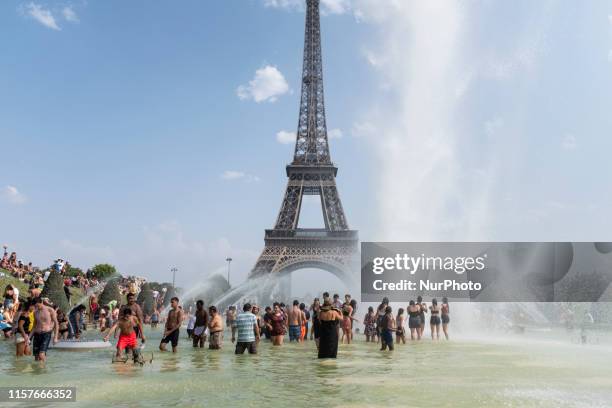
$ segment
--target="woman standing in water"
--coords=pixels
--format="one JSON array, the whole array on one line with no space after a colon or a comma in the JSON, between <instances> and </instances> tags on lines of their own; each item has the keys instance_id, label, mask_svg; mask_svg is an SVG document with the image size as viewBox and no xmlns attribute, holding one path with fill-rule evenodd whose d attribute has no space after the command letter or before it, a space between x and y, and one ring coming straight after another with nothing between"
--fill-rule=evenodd
<instances>
[{"instance_id":1,"label":"woman standing in water","mask_svg":"<svg viewBox=\"0 0 612 408\"><path fill-rule=\"evenodd\" d=\"M273 307L273 311L268 328L270 330L272 341L274 346L281 346L286 332L286 315L282 311L279 303L274 303Z\"/></svg>"},{"instance_id":2,"label":"woman standing in water","mask_svg":"<svg viewBox=\"0 0 612 408\"><path fill-rule=\"evenodd\" d=\"M425 313L427 313L427 304L422 301L422 297L418 295L417 300L417 304L420 308L420 316L419 337L420 340L423 337L425 325Z\"/></svg>"},{"instance_id":3,"label":"woman standing in water","mask_svg":"<svg viewBox=\"0 0 612 408\"><path fill-rule=\"evenodd\" d=\"M363 322L365 327L364 331L366 338L366 342L374 342L377 334L376 327L376 316L374 310L372 306L370 306L364 318Z\"/></svg>"},{"instance_id":4,"label":"woman standing in water","mask_svg":"<svg viewBox=\"0 0 612 408\"><path fill-rule=\"evenodd\" d=\"M350 330L351 338L351 342L353 339L353 334L354 334L352 330L353 326L353 322L356 321L355 316L355 315L357 311L357 301L354 299L353 298L350 302L350 306L352 307L351 320L351 332Z\"/></svg>"},{"instance_id":5,"label":"woman standing in water","mask_svg":"<svg viewBox=\"0 0 612 408\"><path fill-rule=\"evenodd\" d=\"M409 326L411 334L411 340L420 340L420 329L421 321L420 317L421 313L420 306L415 304L414 300L411 300L407 309L409 317Z\"/></svg>"},{"instance_id":6,"label":"woman standing in water","mask_svg":"<svg viewBox=\"0 0 612 408\"><path fill-rule=\"evenodd\" d=\"M440 336L440 322L441 324L440 315L440 308L437 303L437 299L432 299L432 304L429 308L431 312L430 323L431 334L432 340L439 340ZM435 338L434 336L435 333Z\"/></svg>"},{"instance_id":7,"label":"woman standing in water","mask_svg":"<svg viewBox=\"0 0 612 408\"><path fill-rule=\"evenodd\" d=\"M382 327L382 341L381 351L384 351L388 347L390 351L394 350L393 334L397 329L395 319L393 316L391 306L387 306L385 310L385 314L383 318Z\"/></svg>"},{"instance_id":8,"label":"woman standing in water","mask_svg":"<svg viewBox=\"0 0 612 408\"><path fill-rule=\"evenodd\" d=\"M339 322L343 320L342 312L332 306L331 299L326 298L323 305L320 310L319 314L320 328L320 333L318 353L318 358L337 358L338 342L338 328Z\"/></svg>"},{"instance_id":9,"label":"woman standing in water","mask_svg":"<svg viewBox=\"0 0 612 408\"><path fill-rule=\"evenodd\" d=\"M405 325L404 310L405 309L402 308L398 309L398 313L396 319L396 343L400 344L400 340L404 345L406 343L405 336Z\"/></svg>"},{"instance_id":10,"label":"woman standing in water","mask_svg":"<svg viewBox=\"0 0 612 408\"><path fill-rule=\"evenodd\" d=\"M444 296L442 300L441 314L442 326L444 334L445 334L446 340L449 340L448 327L449 322L450 324L449 308L448 299Z\"/></svg>"},{"instance_id":11,"label":"woman standing in water","mask_svg":"<svg viewBox=\"0 0 612 408\"><path fill-rule=\"evenodd\" d=\"M351 340L352 324L352 317L353 307L348 303L343 304L342 312L343 318L342 323L342 327L343 335L342 333L341 343L344 343L346 337L346 344L350 344Z\"/></svg>"},{"instance_id":12,"label":"woman standing in water","mask_svg":"<svg viewBox=\"0 0 612 408\"><path fill-rule=\"evenodd\" d=\"M383 321L385 314L385 310L388 305L389 301L387 297L384 297L381 304L378 306L376 316L376 327L378 340L382 342L382 329Z\"/></svg>"},{"instance_id":13,"label":"woman standing in water","mask_svg":"<svg viewBox=\"0 0 612 408\"><path fill-rule=\"evenodd\" d=\"M313 336L318 349L319 345L320 331L320 326L319 315L321 306L320 303L319 298L315 298L311 307L311 314L312 324L311 339L312 341Z\"/></svg>"},{"instance_id":14,"label":"woman standing in water","mask_svg":"<svg viewBox=\"0 0 612 408\"><path fill-rule=\"evenodd\" d=\"M34 304L29 302L25 302L21 304L21 311L17 319L17 330L15 334L16 352L17 356L31 355L30 344L30 335L32 326L31 314L34 310Z\"/></svg>"}]
</instances>

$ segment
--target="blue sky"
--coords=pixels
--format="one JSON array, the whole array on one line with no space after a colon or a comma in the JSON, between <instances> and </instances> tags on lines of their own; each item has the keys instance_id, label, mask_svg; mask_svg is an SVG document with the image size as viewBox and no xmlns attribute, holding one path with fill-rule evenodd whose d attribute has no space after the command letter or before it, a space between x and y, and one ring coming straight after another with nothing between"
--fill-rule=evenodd
<instances>
[{"instance_id":1,"label":"blue sky","mask_svg":"<svg viewBox=\"0 0 612 408\"><path fill-rule=\"evenodd\" d=\"M244 279L263 245L263 230L273 225L285 186L284 165L290 161L294 146L287 142L297 126L304 18L300 0L148 1L0 1L0 140L2 152L0 179L0 240L40 266L59 256L85 268L103 260L116 264L122 271L166 280L171 266L179 266L179 285L223 269L225 256L232 255L236 280ZM337 179L349 223L366 240L612 240L612 192L610 186L612 139L612 1L527 1L507 2L483 0L435 2L380 0L324 0L322 22L326 103L333 161L341 168ZM309 224L317 221L310 211L305 218Z\"/></svg>"}]
</instances>

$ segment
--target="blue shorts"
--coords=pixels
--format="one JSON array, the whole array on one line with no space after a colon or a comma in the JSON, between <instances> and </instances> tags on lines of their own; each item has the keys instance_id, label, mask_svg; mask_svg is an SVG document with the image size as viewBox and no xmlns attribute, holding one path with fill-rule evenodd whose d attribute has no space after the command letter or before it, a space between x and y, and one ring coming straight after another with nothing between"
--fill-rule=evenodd
<instances>
[{"instance_id":1,"label":"blue shorts","mask_svg":"<svg viewBox=\"0 0 612 408\"><path fill-rule=\"evenodd\" d=\"M48 332L34 333L33 338L33 354L36 356L41 353L46 353L48 349L52 336L52 332L50 331Z\"/></svg>"},{"instance_id":2,"label":"blue shorts","mask_svg":"<svg viewBox=\"0 0 612 408\"><path fill-rule=\"evenodd\" d=\"M301 326L299 325L290 325L289 328L289 337L290 341L299 341L299 340L301 336Z\"/></svg>"},{"instance_id":3,"label":"blue shorts","mask_svg":"<svg viewBox=\"0 0 612 408\"><path fill-rule=\"evenodd\" d=\"M382 340L385 342L382 344L385 344L389 346L391 349L393 346L393 331L389 330L383 330L381 334L382 338Z\"/></svg>"}]
</instances>

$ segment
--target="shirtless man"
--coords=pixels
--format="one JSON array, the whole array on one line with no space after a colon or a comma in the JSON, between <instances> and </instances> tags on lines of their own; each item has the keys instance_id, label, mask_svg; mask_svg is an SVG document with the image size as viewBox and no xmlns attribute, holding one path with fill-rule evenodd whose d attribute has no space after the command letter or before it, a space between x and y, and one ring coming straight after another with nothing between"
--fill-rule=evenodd
<instances>
[{"instance_id":1,"label":"shirtless man","mask_svg":"<svg viewBox=\"0 0 612 408\"><path fill-rule=\"evenodd\" d=\"M50 342L53 337L53 344L57 343L59 335L59 325L56 313L52 308L44 304L42 298L39 297L34 299L35 309L34 315L35 317L35 324L32 337L33 343L33 353L36 361L46 361L46 353Z\"/></svg>"},{"instance_id":2,"label":"shirtless man","mask_svg":"<svg viewBox=\"0 0 612 408\"><path fill-rule=\"evenodd\" d=\"M179 300L177 297L173 297L170 304L171 308L168 314L165 325L165 330L159 348L162 351L166 351L166 344L171 343L173 353L177 352L177 348L179 337L179 330L183 320L183 310L178 306Z\"/></svg>"},{"instance_id":3,"label":"shirtless man","mask_svg":"<svg viewBox=\"0 0 612 408\"><path fill-rule=\"evenodd\" d=\"M209 341L209 349L221 349L223 338L223 322L221 316L218 312L215 306L210 306L209 309L210 320L209 321L208 326L210 334Z\"/></svg>"},{"instance_id":4,"label":"shirtless man","mask_svg":"<svg viewBox=\"0 0 612 408\"><path fill-rule=\"evenodd\" d=\"M134 327L140 327L141 332L142 334L142 325L138 318L132 315L132 311L129 307L125 307L122 311L122 314L118 321L112 326L107 334L104 338L104 342L108 341L110 336L114 334L118 327L120 331L120 335L117 344L116 359L121 359L123 349L131 349L133 353L133 359L134 363L140 363L140 354L137 345L137 337ZM143 344L146 340L143 333L142 335L142 342Z\"/></svg>"},{"instance_id":5,"label":"shirtless man","mask_svg":"<svg viewBox=\"0 0 612 408\"><path fill-rule=\"evenodd\" d=\"M142 327L144 323L144 315L142 310L140 306L136 302L136 297L134 293L128 293L127 298L127 306L132 310L132 316L138 319L140 324L133 327L136 333L136 337L140 337L143 338Z\"/></svg>"},{"instance_id":6,"label":"shirtless man","mask_svg":"<svg viewBox=\"0 0 612 408\"><path fill-rule=\"evenodd\" d=\"M206 338L205 332L208 321L208 313L204 307L204 303L202 300L198 300L196 304L195 321L194 325L193 338L193 348L203 348Z\"/></svg>"},{"instance_id":7,"label":"shirtless man","mask_svg":"<svg viewBox=\"0 0 612 408\"><path fill-rule=\"evenodd\" d=\"M303 323L305 319L304 313L299 307L299 301L294 299L292 310L291 308L287 314L287 318L289 330L289 336L290 342L295 340L299 342L301 337L301 328Z\"/></svg>"}]
</instances>

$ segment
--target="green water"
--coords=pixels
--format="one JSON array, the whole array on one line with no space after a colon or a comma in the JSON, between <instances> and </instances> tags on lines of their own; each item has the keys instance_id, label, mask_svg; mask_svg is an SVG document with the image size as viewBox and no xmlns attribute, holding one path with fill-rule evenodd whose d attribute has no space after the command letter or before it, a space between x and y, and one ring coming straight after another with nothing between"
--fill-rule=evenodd
<instances>
[{"instance_id":1,"label":"green water","mask_svg":"<svg viewBox=\"0 0 612 408\"><path fill-rule=\"evenodd\" d=\"M358 336L355 344L341 346L338 359L323 361L317 359L314 343L310 342L273 347L264 341L257 356L235 356L230 342L226 340L224 350L192 349L188 339L182 338L177 354L155 352L160 336L160 329L150 334L145 354L149 359L153 352L153 362L142 367L119 363L111 364L112 350L82 352L50 351L47 366L41 369L31 357L15 359L13 341L0 341L0 385L5 386L76 386L78 403L45 404L37 406L121 407L183 406L226 407L556 407L612 407L612 351L604 345L582 346L576 344L515 338L506 343L465 340L433 342L428 340L413 344L399 345L394 352L379 352L376 345L366 343ZM12 406L36 406L20 403Z\"/></svg>"}]
</instances>

